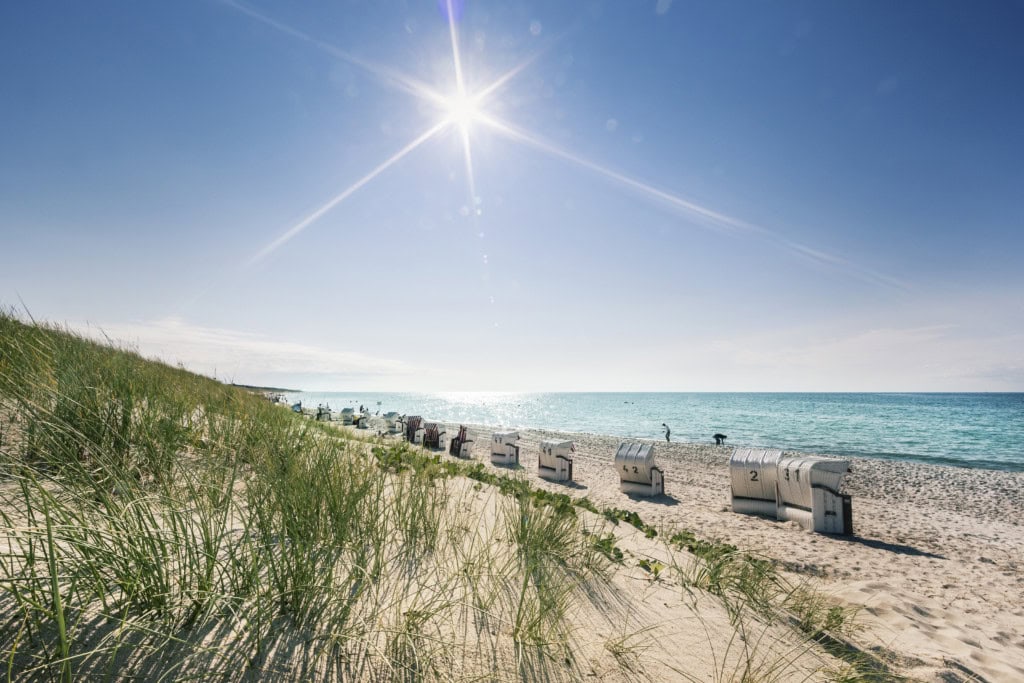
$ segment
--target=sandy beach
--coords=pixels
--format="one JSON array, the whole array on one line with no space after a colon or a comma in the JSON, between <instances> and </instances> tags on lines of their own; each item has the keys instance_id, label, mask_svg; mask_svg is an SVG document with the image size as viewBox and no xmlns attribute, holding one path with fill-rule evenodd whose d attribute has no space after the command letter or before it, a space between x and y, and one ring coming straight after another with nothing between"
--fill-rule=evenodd
<instances>
[{"instance_id":1,"label":"sandy beach","mask_svg":"<svg viewBox=\"0 0 1024 683\"><path fill-rule=\"evenodd\" d=\"M794 524L732 513L729 507L728 461L733 449L727 446L656 442L655 454L666 475L666 496L650 500L622 495L611 463L619 437L521 429L521 472L542 487L574 496L587 496L599 506L613 506L635 511L648 523L662 528L685 527L706 538L725 541L776 560L797 580L806 579L841 604L857 606L862 629L855 643L881 657L901 674L923 681L1024 681L1024 551L1024 474L855 458L843 488L853 496L854 536L834 537L807 532ZM539 440L572 439L576 445L573 486L547 482L536 477ZM470 426L474 459L489 464L490 426ZM450 437L458 426L448 426Z\"/></svg>"}]
</instances>

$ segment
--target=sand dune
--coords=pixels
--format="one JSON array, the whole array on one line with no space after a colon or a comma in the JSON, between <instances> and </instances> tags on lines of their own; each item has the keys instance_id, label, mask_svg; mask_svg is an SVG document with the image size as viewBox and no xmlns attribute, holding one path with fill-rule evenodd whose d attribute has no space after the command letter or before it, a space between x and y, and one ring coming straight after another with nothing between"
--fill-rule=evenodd
<instances>
[{"instance_id":1,"label":"sand dune","mask_svg":"<svg viewBox=\"0 0 1024 683\"><path fill-rule=\"evenodd\" d=\"M526 475L535 478L538 441L547 438L574 439L577 448L574 465L575 484L569 486L536 480L546 489L590 498L599 505L621 507L638 512L646 522L668 528L681 526L778 560L794 577L813 577L820 588L840 602L862 607L860 618L864 628L857 643L883 656L903 673L922 680L949 681L963 680L1024 681L1024 473L998 472L855 458L844 488L854 496L854 537L832 537L803 531L799 526L730 512L727 462L732 448L709 445L656 443L656 456L666 472L666 497L650 500L628 497L618 491L618 478L611 465L618 437L522 430L522 464ZM474 458L488 463L489 427L473 426Z\"/></svg>"}]
</instances>

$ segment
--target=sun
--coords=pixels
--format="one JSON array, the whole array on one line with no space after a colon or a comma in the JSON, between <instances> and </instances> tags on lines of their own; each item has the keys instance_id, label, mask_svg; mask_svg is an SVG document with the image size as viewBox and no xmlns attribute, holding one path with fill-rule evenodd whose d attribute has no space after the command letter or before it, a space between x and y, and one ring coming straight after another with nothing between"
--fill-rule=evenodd
<instances>
[{"instance_id":1,"label":"sun","mask_svg":"<svg viewBox=\"0 0 1024 683\"><path fill-rule=\"evenodd\" d=\"M475 121L479 119L482 113L479 104L478 98L469 96L465 94L457 94L448 98L445 103L446 105L448 121L463 128L467 128Z\"/></svg>"}]
</instances>

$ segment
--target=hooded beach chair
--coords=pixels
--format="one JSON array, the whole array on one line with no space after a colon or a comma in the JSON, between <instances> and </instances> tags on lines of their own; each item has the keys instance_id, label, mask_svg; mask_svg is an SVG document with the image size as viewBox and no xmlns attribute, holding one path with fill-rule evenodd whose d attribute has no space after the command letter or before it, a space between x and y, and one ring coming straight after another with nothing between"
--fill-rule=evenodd
<instances>
[{"instance_id":1,"label":"hooded beach chair","mask_svg":"<svg viewBox=\"0 0 1024 683\"><path fill-rule=\"evenodd\" d=\"M442 423L429 422L424 425L423 445L427 448L444 450L447 445L447 440L445 427Z\"/></svg>"},{"instance_id":2,"label":"hooded beach chair","mask_svg":"<svg viewBox=\"0 0 1024 683\"><path fill-rule=\"evenodd\" d=\"M573 462L571 453L575 452L575 447L572 441L545 440L540 442L540 451L538 459L538 475L544 479L556 481L571 481L573 477Z\"/></svg>"},{"instance_id":3,"label":"hooded beach chair","mask_svg":"<svg viewBox=\"0 0 1024 683\"><path fill-rule=\"evenodd\" d=\"M654 447L651 443L623 442L618 447L614 460L615 467L620 477L620 490L628 494L647 496L655 496L664 494L664 473L657 465L653 454Z\"/></svg>"},{"instance_id":4,"label":"hooded beach chair","mask_svg":"<svg viewBox=\"0 0 1024 683\"><path fill-rule=\"evenodd\" d=\"M468 429L464 426L460 425L458 434L451 442L449 451L451 455L462 458L471 458L471 448L472 440L468 439Z\"/></svg>"},{"instance_id":5,"label":"hooded beach chair","mask_svg":"<svg viewBox=\"0 0 1024 683\"><path fill-rule=\"evenodd\" d=\"M491 460L494 464L510 466L517 466L519 463L520 451L519 447L516 443L519 439L518 433L513 431L506 432L496 432L492 434L491 443Z\"/></svg>"},{"instance_id":6,"label":"hooded beach chair","mask_svg":"<svg viewBox=\"0 0 1024 683\"><path fill-rule=\"evenodd\" d=\"M419 416L409 416L404 419L405 435L407 442L415 444L423 444L425 430L422 425L422 418Z\"/></svg>"}]
</instances>

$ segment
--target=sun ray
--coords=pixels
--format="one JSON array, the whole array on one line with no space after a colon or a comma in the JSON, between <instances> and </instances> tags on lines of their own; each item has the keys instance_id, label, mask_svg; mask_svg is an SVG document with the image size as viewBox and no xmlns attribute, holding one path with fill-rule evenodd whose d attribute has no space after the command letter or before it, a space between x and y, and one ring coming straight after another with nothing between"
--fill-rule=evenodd
<instances>
[{"instance_id":1,"label":"sun ray","mask_svg":"<svg viewBox=\"0 0 1024 683\"><path fill-rule=\"evenodd\" d=\"M709 209L662 190L656 188L555 146L555 145L512 125L481 112L478 117L480 121L506 136L551 155L570 162L648 196L662 201L711 223L717 227L732 232L768 233L763 228Z\"/></svg>"},{"instance_id":2,"label":"sun ray","mask_svg":"<svg viewBox=\"0 0 1024 683\"><path fill-rule=\"evenodd\" d=\"M504 87L504 85L517 76L546 52L548 48L545 47L536 51L525 60L504 73L491 83L476 93L475 100L481 104L494 93Z\"/></svg>"},{"instance_id":3,"label":"sun ray","mask_svg":"<svg viewBox=\"0 0 1024 683\"><path fill-rule=\"evenodd\" d=\"M455 25L454 10L452 0L446 0L447 8L449 32L451 43L457 90L459 97L466 98L466 92L462 69L460 53L458 43L457 30Z\"/></svg>"},{"instance_id":4,"label":"sun ray","mask_svg":"<svg viewBox=\"0 0 1024 683\"><path fill-rule=\"evenodd\" d=\"M259 12L252 8L235 0L218 0L223 4L251 18L275 29L285 34L304 41L337 58L365 70L384 83L420 98L443 106L448 101L442 94L421 81L394 69L353 55L343 50Z\"/></svg>"},{"instance_id":5,"label":"sun ray","mask_svg":"<svg viewBox=\"0 0 1024 683\"><path fill-rule=\"evenodd\" d=\"M649 185L555 146L539 137L480 111L477 117L479 121L509 138L586 169L613 181L625 187L667 204L701 220L702 225L710 225L720 231L732 234L745 234L766 240L819 265L842 271L869 282L907 290L907 283L870 269L861 267L842 258L802 245L766 228L715 211Z\"/></svg>"},{"instance_id":6,"label":"sun ray","mask_svg":"<svg viewBox=\"0 0 1024 683\"><path fill-rule=\"evenodd\" d=\"M458 118L455 122L459 127L466 170L469 195L469 211L475 215L477 198L469 132L470 121L477 114L475 103L478 98L469 98L467 95L461 62L457 30L455 25L454 12L452 0L446 0L447 6L448 21L456 83L457 92L455 104L457 109ZM448 109L452 109L450 100Z\"/></svg>"},{"instance_id":7,"label":"sun ray","mask_svg":"<svg viewBox=\"0 0 1024 683\"><path fill-rule=\"evenodd\" d=\"M463 146L465 164L468 182L469 198L470 203L469 208L471 212L475 213L477 200L476 187L473 167L468 125L459 125Z\"/></svg>"},{"instance_id":8,"label":"sun ray","mask_svg":"<svg viewBox=\"0 0 1024 683\"><path fill-rule=\"evenodd\" d=\"M449 126L457 127L463 151L471 213L476 214L477 194L469 128L472 123L481 123L514 140L571 163L648 197L657 200L698 219L700 225L733 234L744 234L765 239L818 264L845 271L872 282L905 289L906 285L895 278L855 265L844 259L803 245L765 228L718 212L642 182L563 149L537 136L484 112L482 106L488 98L503 87L537 59L545 50L540 50L502 75L482 89L472 94L466 88L454 11L453 0L445 0L456 88L456 95L447 97L426 84L402 72L358 57L261 13L237 0L218 0L223 4L287 35L302 40L339 59L365 70L384 84L395 87L438 106L447 113L446 118L262 249L248 264L254 264L266 257L425 141Z\"/></svg>"},{"instance_id":9,"label":"sun ray","mask_svg":"<svg viewBox=\"0 0 1024 683\"><path fill-rule=\"evenodd\" d=\"M510 80L516 76L533 62L538 56L534 55L506 72L497 79L477 93L476 97L482 104L488 97L501 88Z\"/></svg>"},{"instance_id":10,"label":"sun ray","mask_svg":"<svg viewBox=\"0 0 1024 683\"><path fill-rule=\"evenodd\" d=\"M448 121L442 121L425 132L326 203L285 232L261 250L249 261L248 265L254 265L268 256L297 235L306 228L408 154L449 125Z\"/></svg>"}]
</instances>

